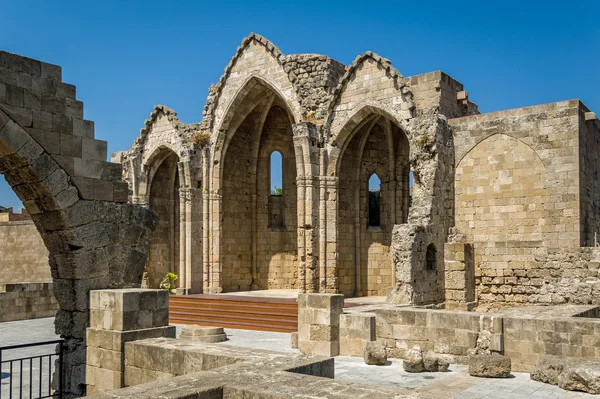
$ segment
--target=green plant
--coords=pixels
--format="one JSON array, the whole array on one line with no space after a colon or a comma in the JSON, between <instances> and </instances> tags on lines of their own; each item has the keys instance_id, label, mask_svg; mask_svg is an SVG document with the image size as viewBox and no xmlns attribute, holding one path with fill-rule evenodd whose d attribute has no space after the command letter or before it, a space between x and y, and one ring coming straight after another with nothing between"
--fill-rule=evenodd
<instances>
[{"instance_id":1,"label":"green plant","mask_svg":"<svg viewBox=\"0 0 600 399\"><path fill-rule=\"evenodd\" d=\"M167 290L170 294L175 294L175 292L173 288L174 284L174 282L178 279L178 275L174 273L170 272L165 275L165 277L161 280L160 284L160 288L163 289Z\"/></svg>"},{"instance_id":2,"label":"green plant","mask_svg":"<svg viewBox=\"0 0 600 399\"><path fill-rule=\"evenodd\" d=\"M283 194L283 189L281 187L273 186L273 189L271 191L271 195L276 196L282 196Z\"/></svg>"}]
</instances>

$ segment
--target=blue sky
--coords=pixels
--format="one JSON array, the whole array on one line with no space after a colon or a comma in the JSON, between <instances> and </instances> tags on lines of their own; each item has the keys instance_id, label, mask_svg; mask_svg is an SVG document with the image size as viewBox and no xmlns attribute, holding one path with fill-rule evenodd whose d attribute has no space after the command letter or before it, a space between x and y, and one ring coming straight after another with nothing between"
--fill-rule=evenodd
<instances>
[{"instance_id":1,"label":"blue sky","mask_svg":"<svg viewBox=\"0 0 600 399\"><path fill-rule=\"evenodd\" d=\"M85 118L96 121L96 137L109 142L109 152L127 149L136 137L155 104L164 104L176 110L184 123L200 121L209 85L217 81L242 38L251 32L257 32L271 40L285 53L323 53L347 65L363 51L372 50L389 59L402 74L408 76L441 69L463 83L483 112L578 98L594 111L600 114L600 25L596 22L600 11L600 2L592 0L566 1L393 1L389 2L319 1L285 2L238 1L216 2L182 1L57 1L1 0L0 49L63 66L63 81L77 85L77 98L85 103ZM0 186L0 205L21 206L14 195L3 182Z\"/></svg>"}]
</instances>

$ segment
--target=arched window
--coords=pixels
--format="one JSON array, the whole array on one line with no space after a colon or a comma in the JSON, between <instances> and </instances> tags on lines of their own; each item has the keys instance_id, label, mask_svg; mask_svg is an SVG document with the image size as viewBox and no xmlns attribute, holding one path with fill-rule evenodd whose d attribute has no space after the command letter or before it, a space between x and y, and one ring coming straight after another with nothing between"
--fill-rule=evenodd
<instances>
[{"instance_id":1,"label":"arched window","mask_svg":"<svg viewBox=\"0 0 600 399\"><path fill-rule=\"evenodd\" d=\"M272 196L283 196L283 188L282 181L283 175L282 154L278 151L273 151L270 156L270 192Z\"/></svg>"},{"instance_id":2,"label":"arched window","mask_svg":"<svg viewBox=\"0 0 600 399\"><path fill-rule=\"evenodd\" d=\"M436 249L434 245L435 244L429 244L427 248L426 255L426 269L431 271L436 270Z\"/></svg>"},{"instance_id":3,"label":"arched window","mask_svg":"<svg viewBox=\"0 0 600 399\"><path fill-rule=\"evenodd\" d=\"M381 212L381 182L378 176L374 173L369 177L368 188L368 227L376 227L380 226Z\"/></svg>"}]
</instances>

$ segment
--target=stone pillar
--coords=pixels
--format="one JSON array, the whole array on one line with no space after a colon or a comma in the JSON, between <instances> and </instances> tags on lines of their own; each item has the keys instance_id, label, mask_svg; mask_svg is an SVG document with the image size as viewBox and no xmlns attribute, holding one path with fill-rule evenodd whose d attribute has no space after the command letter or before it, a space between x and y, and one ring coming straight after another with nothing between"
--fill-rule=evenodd
<instances>
[{"instance_id":1,"label":"stone pillar","mask_svg":"<svg viewBox=\"0 0 600 399\"><path fill-rule=\"evenodd\" d=\"M339 334L340 350L339 354L343 356L352 356L363 357L365 348L367 342L372 342L376 340L376 318L375 314L369 313L351 313L347 314L341 314L340 319Z\"/></svg>"},{"instance_id":2,"label":"stone pillar","mask_svg":"<svg viewBox=\"0 0 600 399\"><path fill-rule=\"evenodd\" d=\"M340 350L339 337L339 329L340 317L343 312L344 296L337 294L299 294L298 299L298 348L302 354L313 356L337 356Z\"/></svg>"},{"instance_id":3,"label":"stone pillar","mask_svg":"<svg viewBox=\"0 0 600 399\"><path fill-rule=\"evenodd\" d=\"M175 327L168 326L168 309L169 293L164 290L134 289L90 290L90 326L86 331L87 350L86 355L86 373L87 395L117 389L124 387L124 370L125 366L124 347L126 342L143 339L165 337L175 338Z\"/></svg>"},{"instance_id":4,"label":"stone pillar","mask_svg":"<svg viewBox=\"0 0 600 399\"><path fill-rule=\"evenodd\" d=\"M318 215L319 205L318 201L319 189L317 182L317 177L319 173L318 132L316 126L311 123L304 122L292 125L294 139L294 148L296 159L297 183L297 189L298 261L298 287L301 292L317 292L317 285L316 281L318 262L318 236L319 220Z\"/></svg>"},{"instance_id":5,"label":"stone pillar","mask_svg":"<svg viewBox=\"0 0 600 399\"><path fill-rule=\"evenodd\" d=\"M475 290L474 259L473 248L471 244L450 242L444 245L445 288L445 308L456 310L470 310L475 307Z\"/></svg>"}]
</instances>

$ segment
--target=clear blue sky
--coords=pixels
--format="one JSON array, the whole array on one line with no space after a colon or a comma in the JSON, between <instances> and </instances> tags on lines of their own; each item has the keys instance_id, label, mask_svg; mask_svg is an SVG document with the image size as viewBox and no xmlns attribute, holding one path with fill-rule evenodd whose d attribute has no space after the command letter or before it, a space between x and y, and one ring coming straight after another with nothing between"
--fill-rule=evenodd
<instances>
[{"instance_id":1,"label":"clear blue sky","mask_svg":"<svg viewBox=\"0 0 600 399\"><path fill-rule=\"evenodd\" d=\"M85 118L96 121L96 138L109 141L109 152L127 149L136 137L155 104L165 104L177 111L184 123L200 121L209 84L217 82L226 65L244 36L254 31L270 39L285 53L322 53L347 64L364 51L371 50L389 59L403 75L408 76L442 69L464 84L472 99L485 112L576 98L580 98L590 108L600 114L600 45L599 2L595 0L559 1L377 1L303 1L299 2L223 1L57 1L1 0L0 49L63 66L63 81L77 85L77 98L85 103ZM3 182L0 186L0 205L21 206L10 190Z\"/></svg>"}]
</instances>

